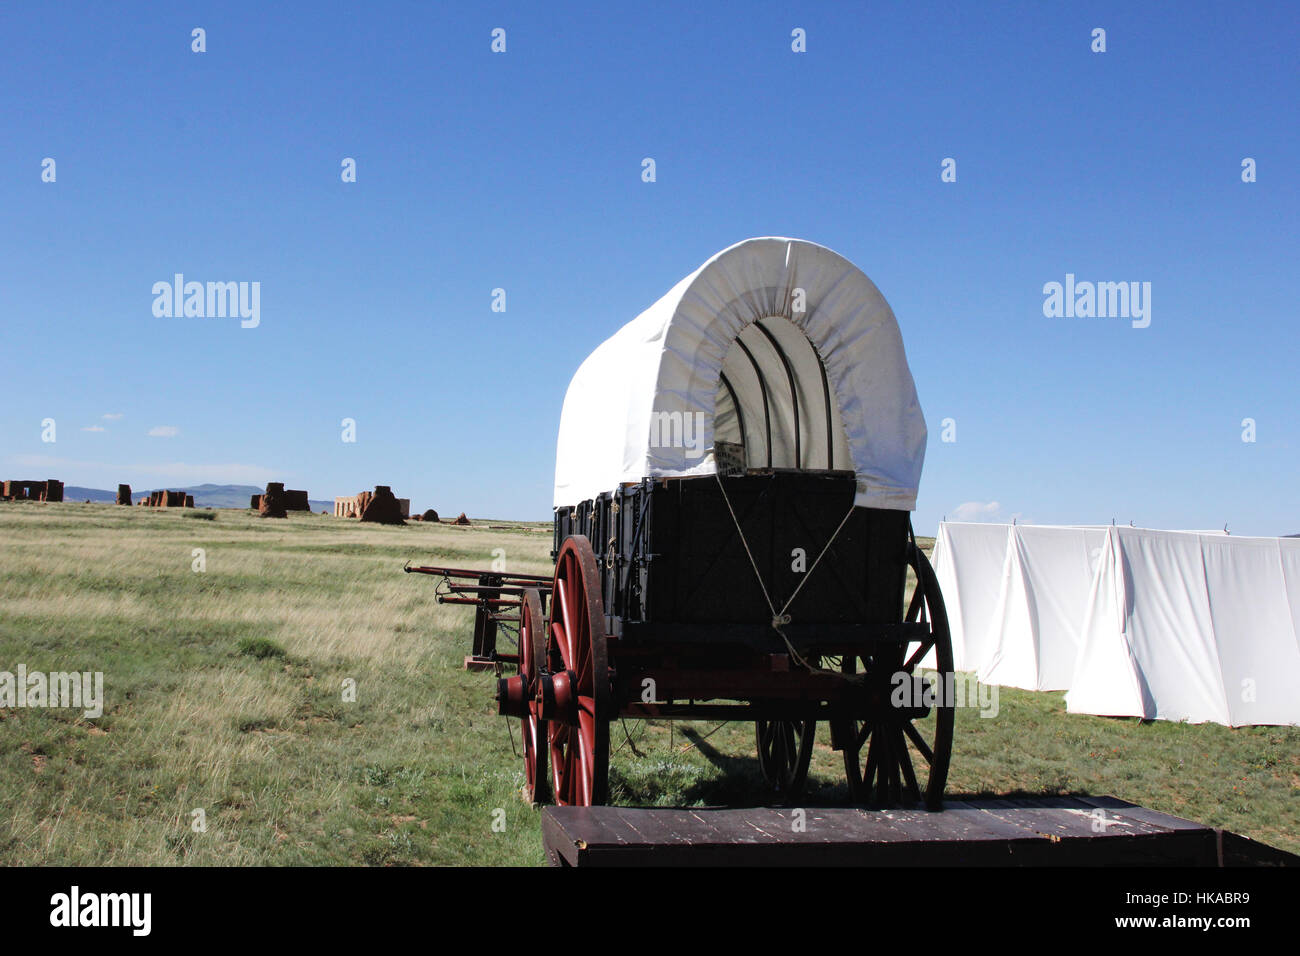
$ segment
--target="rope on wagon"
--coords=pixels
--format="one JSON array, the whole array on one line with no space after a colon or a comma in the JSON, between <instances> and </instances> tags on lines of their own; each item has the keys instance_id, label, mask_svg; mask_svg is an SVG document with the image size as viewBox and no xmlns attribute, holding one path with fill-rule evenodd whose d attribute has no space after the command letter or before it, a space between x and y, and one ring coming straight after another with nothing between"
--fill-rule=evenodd
<instances>
[{"instance_id":1,"label":"rope on wagon","mask_svg":"<svg viewBox=\"0 0 1300 956\"><path fill-rule=\"evenodd\" d=\"M715 470L714 475L743 546L772 615L771 625L784 642L793 660L800 666L810 671L825 670L809 664L796 650L786 634L782 631L782 627L791 623L792 618L787 612L802 589L851 517L855 506L852 502L839 525L779 611L772 600L735 512L719 475Z\"/></svg>"}]
</instances>

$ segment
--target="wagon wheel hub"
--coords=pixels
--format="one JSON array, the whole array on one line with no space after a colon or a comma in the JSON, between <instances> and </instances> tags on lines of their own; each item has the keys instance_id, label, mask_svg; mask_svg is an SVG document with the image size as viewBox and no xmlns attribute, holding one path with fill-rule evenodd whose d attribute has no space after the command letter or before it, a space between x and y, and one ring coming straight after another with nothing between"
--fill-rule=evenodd
<instances>
[{"instance_id":1,"label":"wagon wheel hub","mask_svg":"<svg viewBox=\"0 0 1300 956\"><path fill-rule=\"evenodd\" d=\"M547 721L554 721L570 726L577 725L579 721L579 702L574 690L578 683L578 677L572 670L565 670L553 675L544 675L540 678L538 700L541 718Z\"/></svg>"},{"instance_id":2,"label":"wagon wheel hub","mask_svg":"<svg viewBox=\"0 0 1300 956\"><path fill-rule=\"evenodd\" d=\"M905 723L926 719L935 705L940 702L935 681L928 676L900 670L880 673L868 672L865 681L857 682L857 693L852 696L860 712L868 722Z\"/></svg>"},{"instance_id":3,"label":"wagon wheel hub","mask_svg":"<svg viewBox=\"0 0 1300 956\"><path fill-rule=\"evenodd\" d=\"M528 691L527 681L524 675L516 675L511 677L498 679L496 697L499 715L509 717L524 718L528 717L530 698Z\"/></svg>"}]
</instances>

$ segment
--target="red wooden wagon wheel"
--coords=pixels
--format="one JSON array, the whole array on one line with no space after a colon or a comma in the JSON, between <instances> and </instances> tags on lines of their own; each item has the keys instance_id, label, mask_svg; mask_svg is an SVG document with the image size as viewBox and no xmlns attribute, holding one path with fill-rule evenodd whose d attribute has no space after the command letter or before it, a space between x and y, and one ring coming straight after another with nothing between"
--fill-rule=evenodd
<instances>
[{"instance_id":1,"label":"red wooden wagon wheel","mask_svg":"<svg viewBox=\"0 0 1300 956\"><path fill-rule=\"evenodd\" d=\"M860 659L865 672L866 690L870 704L866 719L840 719L835 727L836 747L843 750L846 772L853 800L879 807L922 802L931 810L941 810L952 745L956 701L943 691L952 686L953 656L947 617L937 579L925 554L916 545L910 545L909 563L916 575L916 585L904 621L929 625L924 636L877 644L868 655L844 657L841 668L847 673L855 673ZM937 678L923 678L916 669L933 648Z\"/></svg>"},{"instance_id":2,"label":"red wooden wagon wheel","mask_svg":"<svg viewBox=\"0 0 1300 956\"><path fill-rule=\"evenodd\" d=\"M548 666L539 681L541 714L547 723L553 779L553 793L557 805L603 805L608 799L609 724L611 717L611 692L607 660L605 619L598 568L592 547L586 536L572 535L564 541L556 562L547 651L544 661Z\"/></svg>"},{"instance_id":3,"label":"red wooden wagon wheel","mask_svg":"<svg viewBox=\"0 0 1300 956\"><path fill-rule=\"evenodd\" d=\"M499 681L497 694L499 714L520 718L524 756L526 793L531 802L544 803L550 799L549 782L547 774L549 744L546 738L545 724L540 718L536 697L539 677L539 662L545 659L546 629L539 590L529 589L522 594L520 604L519 663L517 675Z\"/></svg>"},{"instance_id":4,"label":"red wooden wagon wheel","mask_svg":"<svg viewBox=\"0 0 1300 956\"><path fill-rule=\"evenodd\" d=\"M536 589L529 589L523 593L520 607L521 619L519 644L520 674L525 676L528 688L528 712L521 722L527 792L531 802L542 803L550 800L548 772L548 743L545 723L540 719L536 696L540 661L545 660L546 630L540 595Z\"/></svg>"},{"instance_id":5,"label":"red wooden wagon wheel","mask_svg":"<svg viewBox=\"0 0 1300 956\"><path fill-rule=\"evenodd\" d=\"M755 725L759 766L764 779L772 788L780 799L787 801L799 795L804 787L811 758L816 732L816 720L758 720Z\"/></svg>"}]
</instances>

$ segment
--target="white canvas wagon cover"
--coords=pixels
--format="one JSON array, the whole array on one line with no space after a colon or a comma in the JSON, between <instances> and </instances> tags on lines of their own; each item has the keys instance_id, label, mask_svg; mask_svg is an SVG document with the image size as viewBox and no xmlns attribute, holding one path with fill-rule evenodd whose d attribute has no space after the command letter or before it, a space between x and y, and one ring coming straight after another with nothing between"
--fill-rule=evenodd
<instances>
[{"instance_id":1,"label":"white canvas wagon cover","mask_svg":"<svg viewBox=\"0 0 1300 956\"><path fill-rule=\"evenodd\" d=\"M851 469L857 476L857 506L913 511L926 447L926 428L895 316L876 286L854 265L824 246L789 238L754 238L718 253L600 346L581 365L566 392L558 436L554 505L570 506L643 478L707 475L717 471L716 456L727 443L743 448L747 466Z\"/></svg>"}]
</instances>

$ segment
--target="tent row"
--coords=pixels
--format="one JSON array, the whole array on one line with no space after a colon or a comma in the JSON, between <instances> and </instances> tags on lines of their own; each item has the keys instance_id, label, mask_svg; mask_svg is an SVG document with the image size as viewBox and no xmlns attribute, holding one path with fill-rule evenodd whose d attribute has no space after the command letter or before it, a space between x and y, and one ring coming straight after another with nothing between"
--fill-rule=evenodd
<instances>
[{"instance_id":1,"label":"tent row","mask_svg":"<svg viewBox=\"0 0 1300 956\"><path fill-rule=\"evenodd\" d=\"M933 561L947 604L957 669L975 672L982 682L1034 690L1064 690L1069 712L1220 723L1232 726L1300 723L1300 539L1232 537L1219 532L1158 531L1121 526L1034 526L943 522L936 539Z\"/></svg>"}]
</instances>

